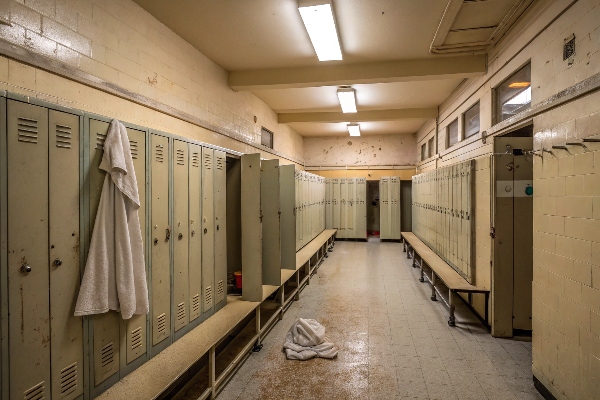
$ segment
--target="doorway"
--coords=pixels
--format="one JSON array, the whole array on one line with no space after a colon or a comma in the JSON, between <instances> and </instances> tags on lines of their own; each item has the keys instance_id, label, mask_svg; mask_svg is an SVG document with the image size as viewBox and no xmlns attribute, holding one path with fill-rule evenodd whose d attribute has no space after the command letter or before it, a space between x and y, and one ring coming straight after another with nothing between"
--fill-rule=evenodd
<instances>
[{"instance_id":1,"label":"doorway","mask_svg":"<svg viewBox=\"0 0 600 400\"><path fill-rule=\"evenodd\" d=\"M494 325L493 330L494 336L509 337L516 335L531 334L532 324L533 232L533 156L525 153L533 148L533 126L530 125L494 139L493 175L494 177L492 189L494 201L491 235L493 239L493 288L492 305Z\"/></svg>"},{"instance_id":2,"label":"doorway","mask_svg":"<svg viewBox=\"0 0 600 400\"><path fill-rule=\"evenodd\" d=\"M380 237L380 215L379 192L379 180L375 181L367 181L367 237Z\"/></svg>"}]
</instances>

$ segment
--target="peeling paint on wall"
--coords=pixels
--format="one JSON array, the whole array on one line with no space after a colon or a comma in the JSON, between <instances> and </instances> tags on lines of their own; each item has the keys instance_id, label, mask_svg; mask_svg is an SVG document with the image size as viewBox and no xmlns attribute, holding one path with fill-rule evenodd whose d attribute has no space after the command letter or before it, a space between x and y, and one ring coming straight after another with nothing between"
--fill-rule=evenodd
<instances>
[{"instance_id":1,"label":"peeling paint on wall","mask_svg":"<svg viewBox=\"0 0 600 400\"><path fill-rule=\"evenodd\" d=\"M346 137L304 138L304 158L307 166L361 166L390 165L413 165L417 162L416 139L415 134L401 134L397 135L376 135L357 138L350 140Z\"/></svg>"}]
</instances>

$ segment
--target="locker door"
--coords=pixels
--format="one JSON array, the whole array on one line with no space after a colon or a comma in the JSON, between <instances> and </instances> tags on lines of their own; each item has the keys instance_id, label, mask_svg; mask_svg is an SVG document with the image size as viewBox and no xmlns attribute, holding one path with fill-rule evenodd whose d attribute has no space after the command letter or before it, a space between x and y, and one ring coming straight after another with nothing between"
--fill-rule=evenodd
<instances>
[{"instance_id":1,"label":"locker door","mask_svg":"<svg viewBox=\"0 0 600 400\"><path fill-rule=\"evenodd\" d=\"M171 230L169 218L169 139L152 133L151 138L152 153L151 162L151 190L152 194L151 227L152 253L152 297L151 301L152 329L152 345L155 346L170 337L171 325L171 291L170 244Z\"/></svg>"},{"instance_id":2,"label":"locker door","mask_svg":"<svg viewBox=\"0 0 600 400\"><path fill-rule=\"evenodd\" d=\"M348 200L348 190L347 179L343 178L340 181L340 227L339 238L347 238L347 228L348 224L347 223L348 203L347 198Z\"/></svg>"},{"instance_id":3,"label":"locker door","mask_svg":"<svg viewBox=\"0 0 600 400\"><path fill-rule=\"evenodd\" d=\"M138 213L144 248L145 250L147 245L146 222L146 132L134 129L127 128L127 132L130 143L130 147L138 188L140 203L140 207ZM133 315L132 318L125 322L126 334L126 363L128 364L146 353L147 327L146 323L147 319L147 315Z\"/></svg>"},{"instance_id":4,"label":"locker door","mask_svg":"<svg viewBox=\"0 0 600 400\"><path fill-rule=\"evenodd\" d=\"M248 301L262 301L262 236L260 208L260 154L246 154L241 156L242 169L241 173L242 183L241 199L242 237L244 238L242 242L242 272L243 284L242 299Z\"/></svg>"},{"instance_id":5,"label":"locker door","mask_svg":"<svg viewBox=\"0 0 600 400\"><path fill-rule=\"evenodd\" d=\"M339 179L333 179L332 182L332 223L334 229L339 229L340 225L340 190ZM339 231L338 234L339 237Z\"/></svg>"},{"instance_id":6,"label":"locker door","mask_svg":"<svg viewBox=\"0 0 600 400\"><path fill-rule=\"evenodd\" d=\"M215 201L214 205L215 219L215 245L214 250L215 278L216 290L214 303L217 310L226 304L227 260L227 247L226 224L226 156L224 152L216 150L214 152L215 165L214 174L214 191Z\"/></svg>"},{"instance_id":7,"label":"locker door","mask_svg":"<svg viewBox=\"0 0 600 400\"><path fill-rule=\"evenodd\" d=\"M119 314L115 312L108 312L91 317L93 330L94 385L97 386L113 375L119 372L120 348L120 328L121 320ZM105 175L105 172L98 168L102 159L104 143L109 126L108 122L91 119L89 121L90 137L89 143L90 149L89 174L87 178L89 182L89 237L91 238Z\"/></svg>"},{"instance_id":8,"label":"locker door","mask_svg":"<svg viewBox=\"0 0 600 400\"><path fill-rule=\"evenodd\" d=\"M188 324L189 278L188 258L189 218L188 208L189 194L189 172L188 168L189 160L188 144L178 140L173 140L173 232L174 236L173 257L173 296L174 330L177 332Z\"/></svg>"},{"instance_id":9,"label":"locker door","mask_svg":"<svg viewBox=\"0 0 600 400\"><path fill-rule=\"evenodd\" d=\"M389 235L388 230L390 217L388 203L388 184L389 178L385 177L380 179L380 239L388 239Z\"/></svg>"},{"instance_id":10,"label":"locker door","mask_svg":"<svg viewBox=\"0 0 600 400\"><path fill-rule=\"evenodd\" d=\"M279 286L281 283L281 248L280 225L281 203L280 205L279 170L279 160L265 160L261 161L260 203L261 207L262 225L262 284Z\"/></svg>"},{"instance_id":11,"label":"locker door","mask_svg":"<svg viewBox=\"0 0 600 400\"><path fill-rule=\"evenodd\" d=\"M214 208L214 153L213 149L207 148L202 148L202 250L202 283L203 291L202 295L203 313L205 314L213 311L214 307L213 291L214 289L214 268L215 262L214 249L215 245L214 239L215 223Z\"/></svg>"},{"instance_id":12,"label":"locker door","mask_svg":"<svg viewBox=\"0 0 600 400\"><path fill-rule=\"evenodd\" d=\"M356 179L347 179L347 188L348 192L347 199L347 217L346 219L347 223L346 238L355 238L355 213L356 205L355 207L356 193Z\"/></svg>"},{"instance_id":13,"label":"locker door","mask_svg":"<svg viewBox=\"0 0 600 400\"><path fill-rule=\"evenodd\" d=\"M284 165L279 167L280 187L281 215L280 223L281 235L281 260L282 268L295 270L296 266L295 233L295 216L294 210L295 206L294 189L294 177L295 169L294 165Z\"/></svg>"},{"instance_id":14,"label":"locker door","mask_svg":"<svg viewBox=\"0 0 600 400\"><path fill-rule=\"evenodd\" d=\"M83 333L82 318L73 316L74 306L79 292L80 274L80 260L79 245L80 241L79 222L80 209L79 204L80 195L79 154L80 133L78 116L51 110L49 110L49 217L50 269L50 310L52 398L71 400L83 394Z\"/></svg>"},{"instance_id":15,"label":"locker door","mask_svg":"<svg viewBox=\"0 0 600 400\"><path fill-rule=\"evenodd\" d=\"M200 320L201 306L202 280L202 261L201 206L202 202L201 183L201 169L202 147L198 145L190 144L189 189L189 291L189 302L190 306L189 319L197 324Z\"/></svg>"},{"instance_id":16,"label":"locker door","mask_svg":"<svg viewBox=\"0 0 600 400\"><path fill-rule=\"evenodd\" d=\"M356 238L367 238L366 227L366 179L361 178L357 180L357 214L357 231Z\"/></svg>"},{"instance_id":17,"label":"locker door","mask_svg":"<svg viewBox=\"0 0 600 400\"><path fill-rule=\"evenodd\" d=\"M326 179L325 188L325 225L326 229L331 229L332 225L331 204L331 179Z\"/></svg>"},{"instance_id":18,"label":"locker door","mask_svg":"<svg viewBox=\"0 0 600 400\"><path fill-rule=\"evenodd\" d=\"M393 239L400 239L400 225L401 221L400 210L400 179L396 177L392 177L391 182L393 189L391 193L393 206L392 223L393 223L392 230L391 234Z\"/></svg>"},{"instance_id":19,"label":"locker door","mask_svg":"<svg viewBox=\"0 0 600 400\"><path fill-rule=\"evenodd\" d=\"M14 101L8 100L7 130L8 156L8 241L9 349L10 399L50 398L50 347L42 339L48 340L50 336L48 287L49 283L48 221L48 109Z\"/></svg>"}]
</instances>

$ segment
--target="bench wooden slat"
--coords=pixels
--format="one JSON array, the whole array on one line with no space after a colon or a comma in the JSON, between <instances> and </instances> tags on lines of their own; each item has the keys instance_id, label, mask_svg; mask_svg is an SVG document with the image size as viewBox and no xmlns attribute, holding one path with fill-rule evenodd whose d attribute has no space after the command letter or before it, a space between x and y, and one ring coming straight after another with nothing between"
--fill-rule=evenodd
<instances>
[{"instance_id":1,"label":"bench wooden slat","mask_svg":"<svg viewBox=\"0 0 600 400\"><path fill-rule=\"evenodd\" d=\"M449 265L417 237L411 232L402 232L402 237L412 246L415 251L428 266L434 271L436 275L450 290L460 292L483 293L489 292L489 290L477 287L469 283Z\"/></svg>"},{"instance_id":2,"label":"bench wooden slat","mask_svg":"<svg viewBox=\"0 0 600 400\"><path fill-rule=\"evenodd\" d=\"M296 253L296 269L301 268L320 248L324 244L336 233L336 229L326 229Z\"/></svg>"}]
</instances>

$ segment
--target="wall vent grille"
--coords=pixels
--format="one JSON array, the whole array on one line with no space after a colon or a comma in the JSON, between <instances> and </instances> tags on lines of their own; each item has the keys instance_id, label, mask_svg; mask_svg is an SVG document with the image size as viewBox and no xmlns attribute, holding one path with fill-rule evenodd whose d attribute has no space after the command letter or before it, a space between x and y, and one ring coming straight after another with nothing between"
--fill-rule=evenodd
<instances>
[{"instance_id":1,"label":"wall vent grille","mask_svg":"<svg viewBox=\"0 0 600 400\"><path fill-rule=\"evenodd\" d=\"M45 381L40 382L40 383L29 389L24 392L24 400L41 400L45 399L44 392L45 394Z\"/></svg>"},{"instance_id":2,"label":"wall vent grille","mask_svg":"<svg viewBox=\"0 0 600 400\"><path fill-rule=\"evenodd\" d=\"M57 124L56 127L56 147L61 148L71 148L72 140L72 136L71 127Z\"/></svg>"},{"instance_id":3,"label":"wall vent grille","mask_svg":"<svg viewBox=\"0 0 600 400\"><path fill-rule=\"evenodd\" d=\"M28 143L32 143L34 144L38 142L38 121L31 119L18 117L18 141Z\"/></svg>"},{"instance_id":4,"label":"wall vent grille","mask_svg":"<svg viewBox=\"0 0 600 400\"><path fill-rule=\"evenodd\" d=\"M78 374L78 369L77 362L76 362L61 370L61 397L65 397L76 390L77 386Z\"/></svg>"},{"instance_id":5,"label":"wall vent grille","mask_svg":"<svg viewBox=\"0 0 600 400\"><path fill-rule=\"evenodd\" d=\"M142 346L143 342L142 337L142 329L143 328L139 327L135 329L131 332L132 338L132 342L131 346L132 350L134 350Z\"/></svg>"}]
</instances>

